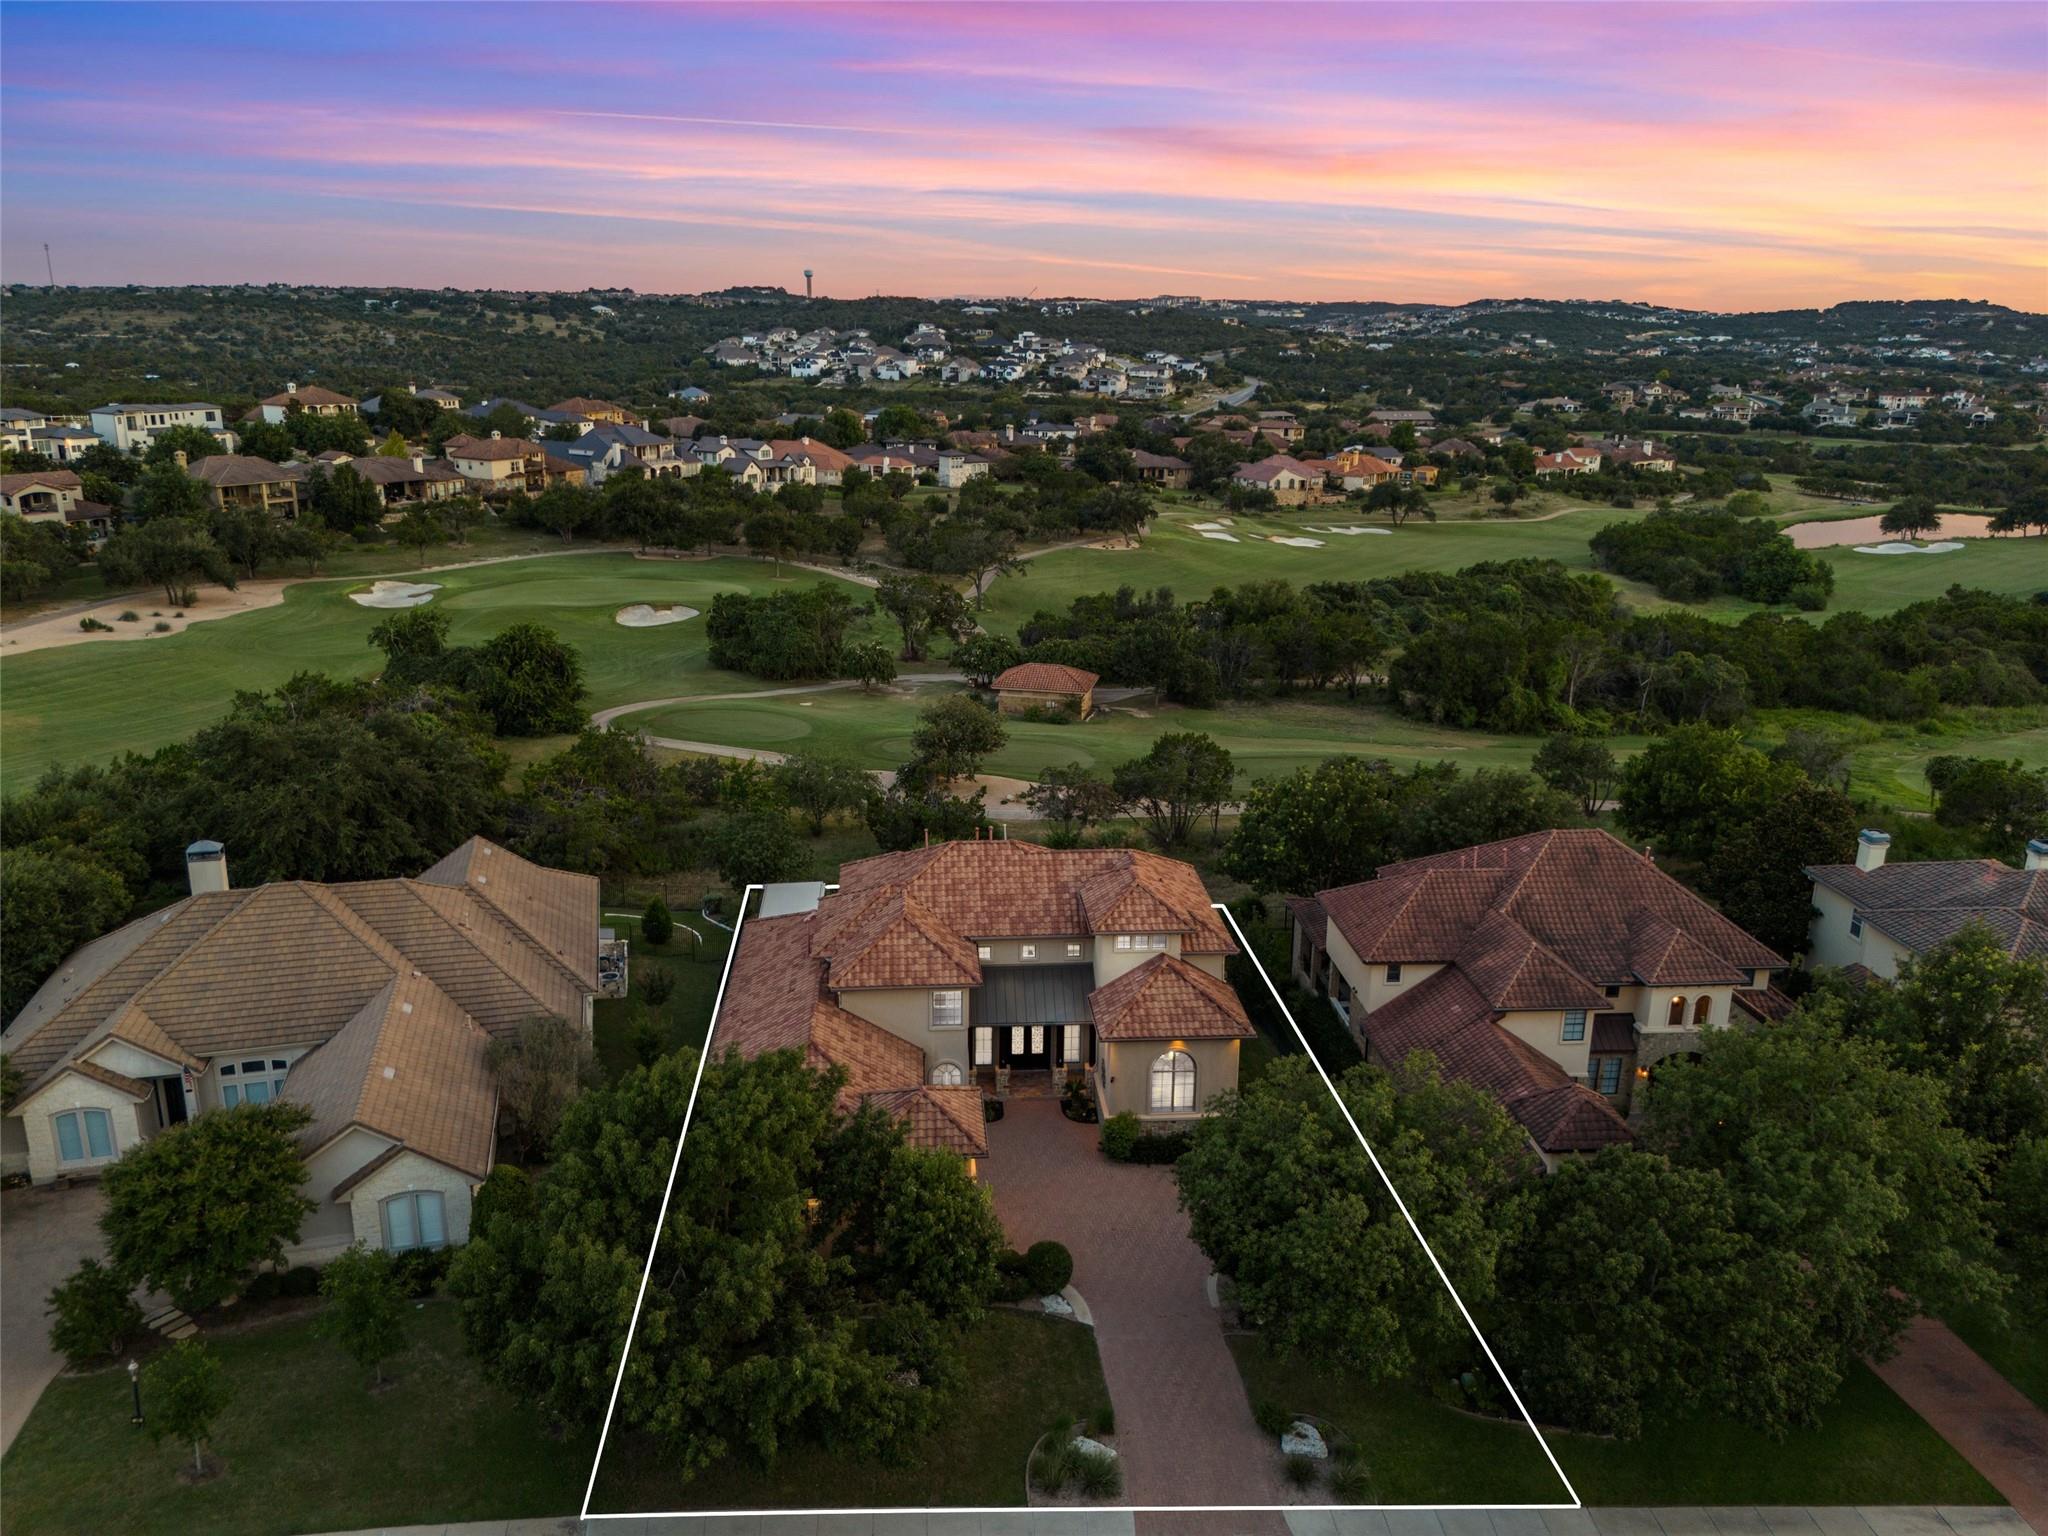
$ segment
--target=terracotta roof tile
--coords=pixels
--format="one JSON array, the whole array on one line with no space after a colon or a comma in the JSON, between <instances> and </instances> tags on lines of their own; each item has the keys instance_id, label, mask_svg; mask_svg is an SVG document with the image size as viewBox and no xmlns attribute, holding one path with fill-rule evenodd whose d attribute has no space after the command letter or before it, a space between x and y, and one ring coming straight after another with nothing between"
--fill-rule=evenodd
<instances>
[{"instance_id":1,"label":"terracotta roof tile","mask_svg":"<svg viewBox=\"0 0 2048 1536\"><path fill-rule=\"evenodd\" d=\"M1174 956L1161 953L1154 956L1090 994L1089 1002L1097 1037L1109 1040L1142 1040L1244 1038L1255 1033L1232 986Z\"/></svg>"},{"instance_id":2,"label":"terracotta roof tile","mask_svg":"<svg viewBox=\"0 0 2048 1536\"><path fill-rule=\"evenodd\" d=\"M1083 695L1100 682L1097 674L1063 664L1042 662L1025 662L1006 669L991 681L996 691L1015 690Z\"/></svg>"},{"instance_id":3,"label":"terracotta roof tile","mask_svg":"<svg viewBox=\"0 0 2048 1536\"><path fill-rule=\"evenodd\" d=\"M979 1090L969 1087L926 1086L889 1090L868 1095L865 1101L905 1121L908 1139L912 1145L937 1148L977 1158L988 1155L986 1121Z\"/></svg>"}]
</instances>

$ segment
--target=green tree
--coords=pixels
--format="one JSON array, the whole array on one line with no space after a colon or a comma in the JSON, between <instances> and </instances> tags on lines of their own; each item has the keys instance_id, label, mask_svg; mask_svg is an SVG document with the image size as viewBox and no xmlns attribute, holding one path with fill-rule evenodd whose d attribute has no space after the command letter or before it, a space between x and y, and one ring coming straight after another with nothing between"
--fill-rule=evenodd
<instances>
[{"instance_id":1,"label":"green tree","mask_svg":"<svg viewBox=\"0 0 2048 1536\"><path fill-rule=\"evenodd\" d=\"M385 680L398 687L434 680L441 673L450 650L446 641L452 623L446 610L436 607L418 607L394 611L378 621L369 632L368 643L386 655Z\"/></svg>"},{"instance_id":2,"label":"green tree","mask_svg":"<svg viewBox=\"0 0 2048 1536\"><path fill-rule=\"evenodd\" d=\"M1163 847L1183 846L1196 819L1207 813L1214 820L1229 799L1236 774L1231 754L1203 732L1168 732L1155 737L1146 754L1117 766L1111 779L1119 802L1135 807L1146 819L1155 840Z\"/></svg>"},{"instance_id":3,"label":"green tree","mask_svg":"<svg viewBox=\"0 0 2048 1536\"><path fill-rule=\"evenodd\" d=\"M582 723L580 704L585 692L582 664L576 652L562 642L552 629L527 621L509 626L477 649L463 680L502 736L533 736L575 731Z\"/></svg>"},{"instance_id":4,"label":"green tree","mask_svg":"<svg viewBox=\"0 0 2048 1536\"><path fill-rule=\"evenodd\" d=\"M84 1258L74 1272L48 1294L48 1313L54 1318L49 1341L75 1370L117 1356L130 1339L141 1333L146 1319L134 1298L132 1285L96 1258Z\"/></svg>"},{"instance_id":5,"label":"green tree","mask_svg":"<svg viewBox=\"0 0 2048 1536\"><path fill-rule=\"evenodd\" d=\"M1008 730L997 713L968 694L950 694L920 711L912 735L912 768L908 770L911 777L927 777L942 784L976 775L984 758L1001 749L1008 739Z\"/></svg>"},{"instance_id":6,"label":"green tree","mask_svg":"<svg viewBox=\"0 0 2048 1536\"><path fill-rule=\"evenodd\" d=\"M448 532L437 510L426 505L417 505L408 509L400 518L393 529L394 536L412 550L415 559L423 558L429 548L447 541Z\"/></svg>"},{"instance_id":7,"label":"green tree","mask_svg":"<svg viewBox=\"0 0 2048 1536\"><path fill-rule=\"evenodd\" d=\"M1915 495L1905 497L1883 514L1880 520L1881 531L1887 535L1908 537L1938 532L1941 524L1941 514L1935 502L1928 497Z\"/></svg>"},{"instance_id":8,"label":"green tree","mask_svg":"<svg viewBox=\"0 0 2048 1536\"><path fill-rule=\"evenodd\" d=\"M1224 857L1225 871L1260 890L1308 894L1366 878L1381 864L1399 859L1407 795L1399 778L1383 760L1341 755L1275 778L1256 781L1250 787Z\"/></svg>"},{"instance_id":9,"label":"green tree","mask_svg":"<svg viewBox=\"0 0 2048 1536\"><path fill-rule=\"evenodd\" d=\"M1736 732L1703 725L1680 726L1655 740L1622 770L1617 817L1623 827L1638 838L1656 838L1659 850L1701 859L1710 854L1715 838L1795 787L1804 777L1792 765L1773 763L1766 755L1745 745Z\"/></svg>"},{"instance_id":10,"label":"green tree","mask_svg":"<svg viewBox=\"0 0 2048 1536\"><path fill-rule=\"evenodd\" d=\"M238 1291L259 1262L281 1262L286 1247L296 1242L305 1216L317 1207L301 1193L305 1172L296 1137L311 1121L310 1111L295 1102L277 1101L218 1109L168 1129L126 1150L101 1176L104 1204L100 1220L114 1270L125 1279L163 1291L188 1313L212 1306Z\"/></svg>"},{"instance_id":11,"label":"green tree","mask_svg":"<svg viewBox=\"0 0 2048 1536\"><path fill-rule=\"evenodd\" d=\"M483 521L486 513L482 500L474 495L465 494L446 498L437 504L438 515L457 547L468 545L468 530Z\"/></svg>"},{"instance_id":12,"label":"green tree","mask_svg":"<svg viewBox=\"0 0 2048 1536\"><path fill-rule=\"evenodd\" d=\"M409 456L410 450L405 436L394 427L378 447L378 455L382 457L404 458Z\"/></svg>"},{"instance_id":13,"label":"green tree","mask_svg":"<svg viewBox=\"0 0 2048 1536\"><path fill-rule=\"evenodd\" d=\"M509 1114L521 1146L529 1156L545 1149L553 1138L570 1103L583 1091L597 1083L601 1075L588 1037L581 1025L553 1015L536 1015L523 1021L512 1035L494 1037L486 1047L485 1064L495 1084L500 1107Z\"/></svg>"},{"instance_id":14,"label":"green tree","mask_svg":"<svg viewBox=\"0 0 2048 1536\"><path fill-rule=\"evenodd\" d=\"M245 577L253 579L267 561L284 552L283 525L263 507L246 504L225 503L207 510L202 521L203 526L221 552Z\"/></svg>"},{"instance_id":15,"label":"green tree","mask_svg":"<svg viewBox=\"0 0 2048 1536\"><path fill-rule=\"evenodd\" d=\"M860 682L864 693L893 681L897 674L896 660L887 645L878 641L862 641L844 646L842 653L842 669L847 676Z\"/></svg>"},{"instance_id":16,"label":"green tree","mask_svg":"<svg viewBox=\"0 0 2048 1536\"><path fill-rule=\"evenodd\" d=\"M667 904L659 895L651 898L644 911L641 922L641 934L646 943L659 947L667 945L673 935L675 924Z\"/></svg>"},{"instance_id":17,"label":"green tree","mask_svg":"<svg viewBox=\"0 0 2048 1536\"><path fill-rule=\"evenodd\" d=\"M1940 795L1935 819L1943 826L1964 830L2000 847L2001 852L2048 827L2048 769L2029 769L2016 759L2005 763L1990 758L1966 758L1947 762L1939 784L1935 785L1934 763L1929 763L1929 779Z\"/></svg>"},{"instance_id":18,"label":"green tree","mask_svg":"<svg viewBox=\"0 0 2048 1536\"><path fill-rule=\"evenodd\" d=\"M1797 1013L1767 1031L1707 1031L1697 1059L1666 1062L1651 1089L1643 1144L1683 1167L1718 1171L1729 1189L1739 1226L1774 1263L1758 1283L1775 1286L1810 1323L1797 1345L1813 1363L1781 1405L1784 1422L1811 1423L1855 1360L1886 1354L1912 1316L1998 1298L2003 1284L1994 1265L1981 1150L1947 1121L1943 1087L1896 1066L1878 1042L1846 1036L1829 1017Z\"/></svg>"},{"instance_id":19,"label":"green tree","mask_svg":"<svg viewBox=\"0 0 2048 1536\"><path fill-rule=\"evenodd\" d=\"M1114 786L1083 763L1075 762L1062 766L1050 766L1040 771L1037 781L1018 796L1039 819L1053 822L1063 837L1075 837L1090 826L1111 819L1121 808Z\"/></svg>"},{"instance_id":20,"label":"green tree","mask_svg":"<svg viewBox=\"0 0 2048 1536\"><path fill-rule=\"evenodd\" d=\"M214 434L199 427L176 425L156 431L143 458L148 466L176 466L176 456L182 452L191 463L225 452L222 443Z\"/></svg>"},{"instance_id":21,"label":"green tree","mask_svg":"<svg viewBox=\"0 0 2048 1536\"><path fill-rule=\"evenodd\" d=\"M821 750L792 752L771 771L789 805L805 817L812 838L822 836L826 821L837 812L861 809L872 784L870 776L849 758L841 754Z\"/></svg>"},{"instance_id":22,"label":"green tree","mask_svg":"<svg viewBox=\"0 0 2048 1536\"><path fill-rule=\"evenodd\" d=\"M163 517L120 529L112 535L98 553L97 562L107 586L114 589L146 584L161 589L166 604L178 606L184 588L204 578L231 590L238 584L231 561L201 526L182 517Z\"/></svg>"},{"instance_id":23,"label":"green tree","mask_svg":"<svg viewBox=\"0 0 2048 1536\"><path fill-rule=\"evenodd\" d=\"M956 641L970 628L970 618L963 596L947 584L927 575L885 577L876 592L875 605L894 619L904 636L902 660L917 661L925 659L927 647L935 633Z\"/></svg>"},{"instance_id":24,"label":"green tree","mask_svg":"<svg viewBox=\"0 0 2048 1536\"><path fill-rule=\"evenodd\" d=\"M206 1476L203 1448L217 1420L232 1399L232 1387L216 1358L197 1337L181 1340L143 1369L142 1386L147 1406L145 1423L154 1444L169 1438L192 1445L194 1478Z\"/></svg>"},{"instance_id":25,"label":"green tree","mask_svg":"<svg viewBox=\"0 0 2048 1536\"><path fill-rule=\"evenodd\" d=\"M802 878L810 869L813 857L801 842L787 815L779 810L761 809L741 812L725 817L712 834L710 850L713 868L728 887L736 892L753 883L772 883Z\"/></svg>"},{"instance_id":26,"label":"green tree","mask_svg":"<svg viewBox=\"0 0 2048 1536\"><path fill-rule=\"evenodd\" d=\"M1239 1307L1271 1347L1384 1380L1465 1358L1471 1334L1359 1141L1307 1057L1295 1054L1272 1064L1248 1086L1213 1103L1174 1169L1193 1238L1221 1275L1232 1281ZM1403 1086L1375 1067L1355 1066L1337 1082L1344 1107L1379 1155L1459 1295L1471 1306L1485 1309L1496 1299L1496 1266L1519 1216L1512 1192L1529 1170L1525 1135L1491 1096L1472 1085L1445 1082L1427 1055L1416 1055L1403 1069Z\"/></svg>"},{"instance_id":27,"label":"green tree","mask_svg":"<svg viewBox=\"0 0 2048 1536\"><path fill-rule=\"evenodd\" d=\"M976 689L986 689L992 684L993 678L1022 660L1022 652L1014 640L1002 635L978 634L957 645L952 652L952 662Z\"/></svg>"},{"instance_id":28,"label":"green tree","mask_svg":"<svg viewBox=\"0 0 2048 1536\"><path fill-rule=\"evenodd\" d=\"M322 1335L336 1341L356 1364L372 1372L372 1386L384 1386L384 1362L404 1348L406 1299L388 1252L370 1251L359 1242L327 1262L320 1274L320 1293L329 1303L316 1324Z\"/></svg>"},{"instance_id":29,"label":"green tree","mask_svg":"<svg viewBox=\"0 0 2048 1536\"><path fill-rule=\"evenodd\" d=\"M1795 782L1751 807L1742 817L1719 828L1699 884L1733 922L1782 954L1791 955L1805 950L1812 916L1812 881L1804 872L1810 866L1845 862L1854 855L1858 826L1857 808L1841 791L1810 782L1802 774Z\"/></svg>"},{"instance_id":30,"label":"green tree","mask_svg":"<svg viewBox=\"0 0 2048 1536\"><path fill-rule=\"evenodd\" d=\"M316 464L307 481L307 500L311 510L319 516L324 526L343 534L366 535L380 526L385 508L380 490L350 465L342 464L330 471Z\"/></svg>"},{"instance_id":31,"label":"green tree","mask_svg":"<svg viewBox=\"0 0 2048 1536\"><path fill-rule=\"evenodd\" d=\"M60 846L48 850L32 847L10 847L0 862L0 1016L11 1020L68 955L88 941L114 928L130 909L131 896L121 876L84 848Z\"/></svg>"},{"instance_id":32,"label":"green tree","mask_svg":"<svg viewBox=\"0 0 2048 1536\"><path fill-rule=\"evenodd\" d=\"M767 558L773 562L775 575L779 577L781 563L793 553L798 544L796 522L786 511L768 508L749 516L743 526L743 535L750 551L758 558Z\"/></svg>"},{"instance_id":33,"label":"green tree","mask_svg":"<svg viewBox=\"0 0 2048 1536\"><path fill-rule=\"evenodd\" d=\"M1599 811L1616 779L1616 762L1605 741L1595 735L1561 734L1550 737L1532 760L1532 770L1549 786L1576 798L1584 815L1591 817Z\"/></svg>"}]
</instances>

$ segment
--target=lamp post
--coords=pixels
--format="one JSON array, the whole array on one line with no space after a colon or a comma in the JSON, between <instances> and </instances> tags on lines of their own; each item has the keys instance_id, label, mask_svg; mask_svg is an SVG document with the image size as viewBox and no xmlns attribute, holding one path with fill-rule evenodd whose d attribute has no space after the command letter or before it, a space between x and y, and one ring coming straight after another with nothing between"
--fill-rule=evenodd
<instances>
[{"instance_id":1,"label":"lamp post","mask_svg":"<svg viewBox=\"0 0 2048 1536\"><path fill-rule=\"evenodd\" d=\"M131 1381L132 1405L131 1425L140 1426L144 1422L142 1404L140 1393L140 1368L137 1362L131 1358L126 1367Z\"/></svg>"}]
</instances>

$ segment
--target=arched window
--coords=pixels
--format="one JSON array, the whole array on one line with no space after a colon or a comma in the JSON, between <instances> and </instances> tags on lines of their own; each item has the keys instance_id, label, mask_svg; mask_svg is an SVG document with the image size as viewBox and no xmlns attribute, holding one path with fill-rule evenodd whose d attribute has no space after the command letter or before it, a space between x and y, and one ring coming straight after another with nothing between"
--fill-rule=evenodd
<instances>
[{"instance_id":1,"label":"arched window","mask_svg":"<svg viewBox=\"0 0 2048 1536\"><path fill-rule=\"evenodd\" d=\"M931 1083L936 1086L960 1086L964 1084L964 1071L958 1064L951 1062L940 1062L933 1069L931 1075Z\"/></svg>"},{"instance_id":2,"label":"arched window","mask_svg":"<svg viewBox=\"0 0 2048 1536\"><path fill-rule=\"evenodd\" d=\"M1701 995L1695 1000L1693 1015L1693 1024L1696 1029L1706 1029L1710 1022L1712 999L1710 995Z\"/></svg>"},{"instance_id":3,"label":"arched window","mask_svg":"<svg viewBox=\"0 0 2048 1536\"><path fill-rule=\"evenodd\" d=\"M1686 1015L1686 998L1676 995L1672 997L1667 1017L1667 1027L1673 1029L1683 1028Z\"/></svg>"},{"instance_id":4,"label":"arched window","mask_svg":"<svg viewBox=\"0 0 2048 1536\"><path fill-rule=\"evenodd\" d=\"M1150 1070L1150 1109L1156 1113L1192 1111L1195 1107L1195 1065L1190 1055L1182 1050L1169 1050L1155 1059Z\"/></svg>"}]
</instances>

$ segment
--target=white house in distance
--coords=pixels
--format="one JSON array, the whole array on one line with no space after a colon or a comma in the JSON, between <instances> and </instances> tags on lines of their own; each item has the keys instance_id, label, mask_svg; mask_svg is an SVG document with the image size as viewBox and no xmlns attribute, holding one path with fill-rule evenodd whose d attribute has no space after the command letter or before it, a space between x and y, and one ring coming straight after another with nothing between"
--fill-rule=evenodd
<instances>
[{"instance_id":1,"label":"white house in distance","mask_svg":"<svg viewBox=\"0 0 2048 1536\"><path fill-rule=\"evenodd\" d=\"M90 428L100 441L122 452L147 451L159 433L174 427L191 427L221 436L225 426L221 407L200 401L168 404L132 404L112 403L93 409L89 414Z\"/></svg>"},{"instance_id":2,"label":"white house in distance","mask_svg":"<svg viewBox=\"0 0 2048 1536\"><path fill-rule=\"evenodd\" d=\"M498 1102L485 1048L537 1015L558 1015L588 1031L599 981L599 898L596 878L541 868L481 838L473 838L417 878L231 888L223 846L202 840L186 851L191 895L91 942L66 959L0 1036L25 1082L0 1121L0 1165L39 1184L94 1175L140 1142L208 1111L277 1099L305 1104L313 1118L301 1141L312 1213L292 1257L319 1260L357 1241L396 1251L465 1241L473 1193L493 1166Z\"/></svg>"},{"instance_id":3,"label":"white house in distance","mask_svg":"<svg viewBox=\"0 0 2048 1536\"><path fill-rule=\"evenodd\" d=\"M1939 945L1972 921L1988 927L2013 956L2048 962L2048 837L2028 841L2021 870L1992 859L1887 863L1890 835L1868 828L1860 833L1855 863L1809 867L1815 912L1809 931L1809 961L1818 966L1861 967L1879 978L1895 978L1902 961Z\"/></svg>"}]
</instances>

